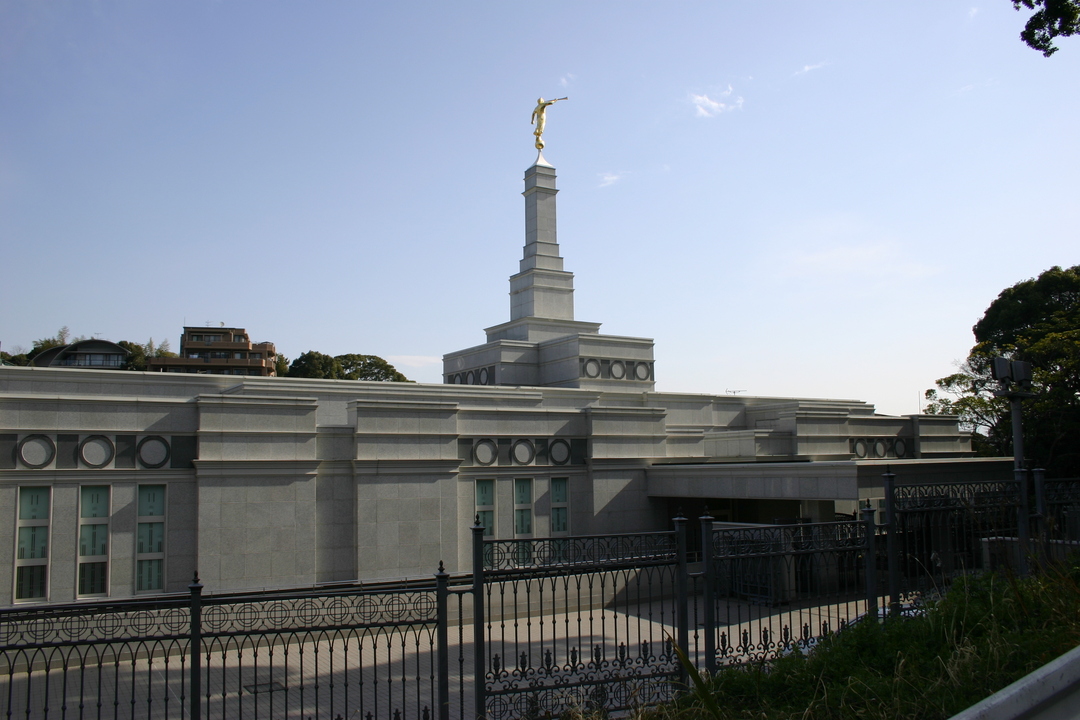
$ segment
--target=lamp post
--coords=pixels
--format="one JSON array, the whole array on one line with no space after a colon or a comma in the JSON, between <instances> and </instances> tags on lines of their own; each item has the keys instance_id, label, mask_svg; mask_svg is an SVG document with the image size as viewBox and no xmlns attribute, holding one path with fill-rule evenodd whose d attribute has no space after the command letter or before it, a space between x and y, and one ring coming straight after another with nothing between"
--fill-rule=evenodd
<instances>
[{"instance_id":1,"label":"lamp post","mask_svg":"<svg viewBox=\"0 0 1080 720\"><path fill-rule=\"evenodd\" d=\"M1021 403L1023 399L1037 396L1031 390L1032 376L1030 363L1000 357L992 359L991 373L993 378L999 382L1001 389L994 391L994 396L1009 398L1013 428L1014 459L1014 474L1019 496L1019 505L1017 510L1019 553L1017 560L1017 567L1021 574L1026 574L1029 551L1030 525L1030 513L1027 477L1024 465Z\"/></svg>"},{"instance_id":2,"label":"lamp post","mask_svg":"<svg viewBox=\"0 0 1080 720\"><path fill-rule=\"evenodd\" d=\"M992 393L997 397L1008 398L1010 403L1014 450L1014 470L1022 470L1024 462L1021 405L1023 399L1036 397L1036 393L1031 391L1032 377L1031 365L1027 362L998 357L992 359L991 373L993 378L999 382L1001 388Z\"/></svg>"}]
</instances>

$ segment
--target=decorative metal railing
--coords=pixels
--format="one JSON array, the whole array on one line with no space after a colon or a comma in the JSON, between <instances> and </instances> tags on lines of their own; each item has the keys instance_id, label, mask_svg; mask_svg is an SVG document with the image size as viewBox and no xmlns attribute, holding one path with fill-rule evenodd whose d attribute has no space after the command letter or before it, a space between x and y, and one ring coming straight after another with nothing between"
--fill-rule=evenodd
<instances>
[{"instance_id":1,"label":"decorative metal railing","mask_svg":"<svg viewBox=\"0 0 1080 720\"><path fill-rule=\"evenodd\" d=\"M808 648L819 638L844 626L874 605L867 598L867 525L860 521L836 522L712 530L710 546L706 543L706 609L705 626L713 628L705 651L707 667L765 660L794 651L796 647Z\"/></svg>"},{"instance_id":2,"label":"decorative metal railing","mask_svg":"<svg viewBox=\"0 0 1080 720\"><path fill-rule=\"evenodd\" d=\"M556 717L578 708L616 715L677 696L687 681L674 649L683 647L694 663L710 670L812 648L819 640L863 615L902 611L903 604L945 586L960 573L1001 568L1023 571L1027 562L1058 558L1080 545L1080 480L1046 480L1035 472L1033 515L1023 472L1014 481L900 485L886 472L886 513L881 524L869 508L856 519L774 526L716 527L710 517L699 518L701 543L688 548L687 519L675 518L672 532L484 541L480 524L473 525L473 571L452 577L440 569L430 582L367 587L346 586L313 590L203 596L201 583L193 582L189 596L0 610L0 718L309 718L379 720L458 720Z\"/></svg>"},{"instance_id":3,"label":"decorative metal railing","mask_svg":"<svg viewBox=\"0 0 1080 720\"><path fill-rule=\"evenodd\" d=\"M671 698L678 678L678 663L671 644L679 601L674 602L679 569L685 565L678 532L664 532L505 541L483 541L476 573L482 577L484 617L481 632L487 643L483 665L476 670L485 683L476 709L491 719L558 716L572 709L617 712Z\"/></svg>"},{"instance_id":4,"label":"decorative metal railing","mask_svg":"<svg viewBox=\"0 0 1080 720\"><path fill-rule=\"evenodd\" d=\"M440 661L449 665L445 632L449 625L447 576L443 572L429 588L370 591L355 589L297 593L284 592L201 597L202 585L194 581L189 598L12 610L0 612L0 706L4 718L99 717L195 718L356 717L368 720L435 717L446 682L436 682Z\"/></svg>"},{"instance_id":5,"label":"decorative metal railing","mask_svg":"<svg viewBox=\"0 0 1080 720\"><path fill-rule=\"evenodd\" d=\"M1000 481L894 485L892 493L886 492L887 503L891 501L895 518L891 535L895 548L895 569L899 576L901 596L915 596L930 591L944 591L956 576L966 573L1009 567L1017 571L1023 571L1024 546L1027 542L1026 491L1022 491L1021 483L1014 479ZM888 473L886 483L893 483Z\"/></svg>"}]
</instances>

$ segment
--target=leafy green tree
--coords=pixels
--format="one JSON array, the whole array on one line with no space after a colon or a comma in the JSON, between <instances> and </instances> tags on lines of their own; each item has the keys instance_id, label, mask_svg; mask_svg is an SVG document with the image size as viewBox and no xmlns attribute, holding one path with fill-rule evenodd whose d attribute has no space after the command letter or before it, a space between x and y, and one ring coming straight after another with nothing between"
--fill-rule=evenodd
<instances>
[{"instance_id":1,"label":"leafy green tree","mask_svg":"<svg viewBox=\"0 0 1080 720\"><path fill-rule=\"evenodd\" d=\"M289 369L289 361L287 357L280 353L277 353L275 357L275 375L278 377L283 377L287 376Z\"/></svg>"},{"instance_id":2,"label":"leafy green tree","mask_svg":"<svg viewBox=\"0 0 1080 720\"><path fill-rule=\"evenodd\" d=\"M927 412L957 414L966 429L972 430L975 449L981 453L999 455L1012 453L1011 422L1007 401L992 396L998 384L990 378L990 359L1000 356L1029 361L1033 368L1033 384L1037 397L1023 402L1025 455L1056 476L1080 476L1080 269L1079 265L1065 269L1053 267L1036 278L1023 281L1002 291L973 329L977 343L958 372L937 381L937 390L927 390L926 397L930 402Z\"/></svg>"},{"instance_id":3,"label":"leafy green tree","mask_svg":"<svg viewBox=\"0 0 1080 720\"><path fill-rule=\"evenodd\" d=\"M34 340L32 348L26 355L28 361L33 359L37 355L46 350L68 344L71 341L70 336L70 332L67 326L62 326L55 336Z\"/></svg>"},{"instance_id":4,"label":"leafy green tree","mask_svg":"<svg viewBox=\"0 0 1080 720\"><path fill-rule=\"evenodd\" d=\"M342 369L340 364L334 357L315 351L308 351L295 359L290 366L287 373L288 377L306 378L341 379Z\"/></svg>"},{"instance_id":5,"label":"leafy green tree","mask_svg":"<svg viewBox=\"0 0 1080 720\"><path fill-rule=\"evenodd\" d=\"M377 356L356 354L347 354L334 357L315 351L310 351L299 356L289 367L287 375L291 377L398 382L411 382L385 360Z\"/></svg>"},{"instance_id":6,"label":"leafy green tree","mask_svg":"<svg viewBox=\"0 0 1080 720\"><path fill-rule=\"evenodd\" d=\"M127 341L120 341L116 343L127 350L130 354L123 369L133 371L144 371L148 369L148 359L152 357L177 357L176 353L171 352L169 340L165 340L156 347L152 337L144 345Z\"/></svg>"},{"instance_id":7,"label":"leafy green tree","mask_svg":"<svg viewBox=\"0 0 1080 720\"><path fill-rule=\"evenodd\" d=\"M2 360L13 365L20 366L25 366L29 364L29 360L26 351L25 353L21 347L17 346L15 347L16 353L9 353L5 351L0 351L0 360Z\"/></svg>"},{"instance_id":8,"label":"leafy green tree","mask_svg":"<svg viewBox=\"0 0 1080 720\"><path fill-rule=\"evenodd\" d=\"M1025 8L1036 11L1028 20L1020 37L1031 48L1042 52L1044 56L1049 57L1059 49L1053 43L1055 38L1080 34L1080 0L1013 0L1014 8L1018 10Z\"/></svg>"},{"instance_id":9,"label":"leafy green tree","mask_svg":"<svg viewBox=\"0 0 1080 720\"><path fill-rule=\"evenodd\" d=\"M346 354L335 357L342 369L342 378L352 380L380 381L389 382L411 382L391 364L382 358L374 355Z\"/></svg>"},{"instance_id":10,"label":"leafy green tree","mask_svg":"<svg viewBox=\"0 0 1080 720\"><path fill-rule=\"evenodd\" d=\"M123 368L124 370L135 371L147 371L147 356L145 346L128 341L122 340L116 343L130 353Z\"/></svg>"}]
</instances>

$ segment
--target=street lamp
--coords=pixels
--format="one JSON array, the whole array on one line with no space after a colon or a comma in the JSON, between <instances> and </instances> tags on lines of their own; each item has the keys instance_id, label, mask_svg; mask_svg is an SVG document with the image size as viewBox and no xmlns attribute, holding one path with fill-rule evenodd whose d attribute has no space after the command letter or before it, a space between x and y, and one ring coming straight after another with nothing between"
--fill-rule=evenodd
<instances>
[{"instance_id":1,"label":"street lamp","mask_svg":"<svg viewBox=\"0 0 1080 720\"><path fill-rule=\"evenodd\" d=\"M1012 423L1014 451L1014 470L1023 470L1023 443L1021 409L1021 401L1026 398L1036 397L1037 393L1031 392L1032 378L1031 364L1025 361L1012 360L1002 357L992 358L991 376L1000 383L1000 389L993 392L996 397L1008 398L1010 403Z\"/></svg>"}]
</instances>

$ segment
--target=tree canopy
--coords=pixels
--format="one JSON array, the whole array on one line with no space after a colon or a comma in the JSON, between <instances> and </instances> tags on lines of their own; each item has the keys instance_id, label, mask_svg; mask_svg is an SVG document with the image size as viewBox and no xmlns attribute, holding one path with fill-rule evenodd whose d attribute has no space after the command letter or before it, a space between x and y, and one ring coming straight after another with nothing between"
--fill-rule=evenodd
<instances>
[{"instance_id":1,"label":"tree canopy","mask_svg":"<svg viewBox=\"0 0 1080 720\"><path fill-rule=\"evenodd\" d=\"M43 351L88 339L86 336L72 337L68 327L63 325L55 335L39 339L34 341L31 350L23 352L21 348L15 353L0 352L0 358L16 365L25 366L31 364L32 359ZM142 344L123 340L116 342L130 353L126 363L122 369L136 371L146 371L148 357L177 357L176 353L171 352L169 341L164 339L158 346L151 337L147 342Z\"/></svg>"},{"instance_id":2,"label":"tree canopy","mask_svg":"<svg viewBox=\"0 0 1080 720\"><path fill-rule=\"evenodd\" d=\"M1053 41L1057 38L1080 34L1080 0L1013 0L1014 8L1018 10L1025 8L1035 11L1028 20L1020 37L1031 48L1042 52L1044 56L1049 57L1058 50Z\"/></svg>"},{"instance_id":3,"label":"tree canopy","mask_svg":"<svg viewBox=\"0 0 1080 720\"><path fill-rule=\"evenodd\" d=\"M926 397L930 402L926 412L958 415L966 428L974 432L973 445L980 454L1003 455L1012 454L1011 420L1007 401L992 395L997 386L990 373L990 360L999 356L1028 361L1033 365L1033 383L1037 396L1023 403L1025 456L1057 476L1080 476L1080 265L1065 269L1055 266L1034 279L1022 281L1002 291L973 329L977 342L958 372L937 381L937 389L927 390Z\"/></svg>"},{"instance_id":4,"label":"tree canopy","mask_svg":"<svg viewBox=\"0 0 1080 720\"><path fill-rule=\"evenodd\" d=\"M410 382L403 374L398 371L388 362L380 357L372 355L350 354L331 356L315 351L309 351L296 358L289 367L287 376L292 377L393 382Z\"/></svg>"}]
</instances>

